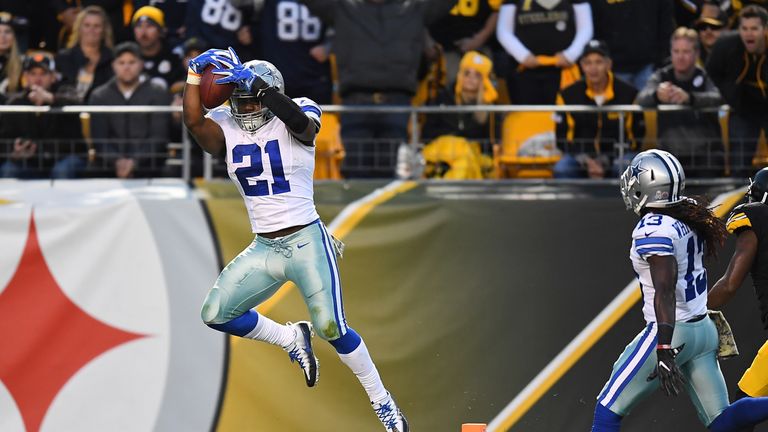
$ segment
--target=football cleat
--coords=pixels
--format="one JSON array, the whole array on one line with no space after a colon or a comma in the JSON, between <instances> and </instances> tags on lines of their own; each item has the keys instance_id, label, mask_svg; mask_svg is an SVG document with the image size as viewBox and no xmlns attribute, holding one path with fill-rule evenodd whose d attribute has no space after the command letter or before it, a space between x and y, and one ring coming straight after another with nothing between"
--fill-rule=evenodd
<instances>
[{"instance_id":1,"label":"football cleat","mask_svg":"<svg viewBox=\"0 0 768 432\"><path fill-rule=\"evenodd\" d=\"M308 387L312 387L317 383L319 376L319 362L313 352L311 337L314 335L311 323L304 321L294 323L290 323L285 324L295 329L296 337L293 343L284 349L288 352L291 362L297 362L302 370Z\"/></svg>"},{"instance_id":2,"label":"football cleat","mask_svg":"<svg viewBox=\"0 0 768 432\"><path fill-rule=\"evenodd\" d=\"M409 426L407 421L401 410L397 407L391 394L387 393L387 397L381 401L376 403L372 402L372 406L378 418L384 426L387 432L409 432Z\"/></svg>"}]
</instances>

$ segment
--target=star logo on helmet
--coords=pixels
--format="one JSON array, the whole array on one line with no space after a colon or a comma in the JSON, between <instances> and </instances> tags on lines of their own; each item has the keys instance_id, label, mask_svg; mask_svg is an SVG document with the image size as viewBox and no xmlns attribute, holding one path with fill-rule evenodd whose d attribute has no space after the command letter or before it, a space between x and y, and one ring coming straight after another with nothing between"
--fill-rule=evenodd
<instances>
[{"instance_id":1,"label":"star logo on helmet","mask_svg":"<svg viewBox=\"0 0 768 432\"><path fill-rule=\"evenodd\" d=\"M634 178L639 178L639 175L649 170L642 167L641 167L639 163L636 164L631 166L631 177Z\"/></svg>"}]
</instances>

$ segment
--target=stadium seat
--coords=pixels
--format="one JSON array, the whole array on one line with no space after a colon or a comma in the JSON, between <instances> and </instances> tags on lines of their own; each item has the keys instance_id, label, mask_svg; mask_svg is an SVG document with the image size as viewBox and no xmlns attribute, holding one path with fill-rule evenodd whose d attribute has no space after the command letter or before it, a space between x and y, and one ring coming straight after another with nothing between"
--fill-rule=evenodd
<instances>
[{"instance_id":1,"label":"stadium seat","mask_svg":"<svg viewBox=\"0 0 768 432\"><path fill-rule=\"evenodd\" d=\"M497 178L553 178L552 170L554 165L560 158L561 154L556 145L555 125L552 112L516 112L507 114L503 122L501 143L494 146L494 167Z\"/></svg>"},{"instance_id":2,"label":"stadium seat","mask_svg":"<svg viewBox=\"0 0 768 432\"><path fill-rule=\"evenodd\" d=\"M341 162L345 156L345 151L342 143L340 130L341 126L338 115L330 113L322 113L321 118L322 126L316 138L316 157L314 179L319 180L327 180L325 179L337 180L342 178L340 170Z\"/></svg>"}]
</instances>

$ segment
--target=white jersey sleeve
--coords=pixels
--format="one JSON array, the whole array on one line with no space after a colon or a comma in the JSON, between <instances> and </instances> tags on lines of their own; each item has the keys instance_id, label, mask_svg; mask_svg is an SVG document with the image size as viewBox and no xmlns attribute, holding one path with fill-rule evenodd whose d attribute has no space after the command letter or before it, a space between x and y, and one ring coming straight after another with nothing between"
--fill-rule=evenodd
<instances>
[{"instance_id":1,"label":"white jersey sleeve","mask_svg":"<svg viewBox=\"0 0 768 432\"><path fill-rule=\"evenodd\" d=\"M322 111L319 105L310 99L303 97L298 98L294 98L293 100L301 109L316 125L318 130L321 126L321 119Z\"/></svg>"},{"instance_id":2,"label":"white jersey sleeve","mask_svg":"<svg viewBox=\"0 0 768 432\"><path fill-rule=\"evenodd\" d=\"M673 256L676 260L678 268L676 286L676 321L685 321L702 314L706 313L707 289L706 270L703 265L704 247L703 240L687 224L665 215L650 213L643 216L633 231L630 252L630 258L640 283L643 296L643 313L647 323L656 322L654 304L655 290L651 276L648 258L655 255L662 256Z\"/></svg>"},{"instance_id":3,"label":"white jersey sleeve","mask_svg":"<svg viewBox=\"0 0 768 432\"><path fill-rule=\"evenodd\" d=\"M315 149L313 145L307 145L302 143L290 133L284 123L278 118L274 117L254 132L250 133L242 129L234 119L229 107L223 106L211 111L205 115L220 126L224 134L226 143L226 162L228 174L242 196L249 216L253 233L273 232L289 227L309 224L319 218L313 199L313 184ZM309 99L302 98L301 108L319 126L320 108Z\"/></svg>"}]
</instances>

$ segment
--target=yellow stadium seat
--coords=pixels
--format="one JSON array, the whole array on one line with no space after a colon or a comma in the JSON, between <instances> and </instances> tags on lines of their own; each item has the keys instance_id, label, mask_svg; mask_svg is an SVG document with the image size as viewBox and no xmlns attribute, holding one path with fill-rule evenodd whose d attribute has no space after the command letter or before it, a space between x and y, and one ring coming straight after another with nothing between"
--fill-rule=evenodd
<instances>
[{"instance_id":1,"label":"yellow stadium seat","mask_svg":"<svg viewBox=\"0 0 768 432\"><path fill-rule=\"evenodd\" d=\"M341 163L345 156L345 152L341 138L341 127L338 115L330 113L323 113L321 116L321 122L322 126L316 138L316 157L314 179L319 180L331 179L332 180L337 180L342 178L340 169Z\"/></svg>"},{"instance_id":2,"label":"yellow stadium seat","mask_svg":"<svg viewBox=\"0 0 768 432\"><path fill-rule=\"evenodd\" d=\"M497 178L553 178L553 166L560 159L561 155L556 145L555 124L552 112L517 112L506 115L502 127L502 138L501 143L494 146L494 167Z\"/></svg>"}]
</instances>

